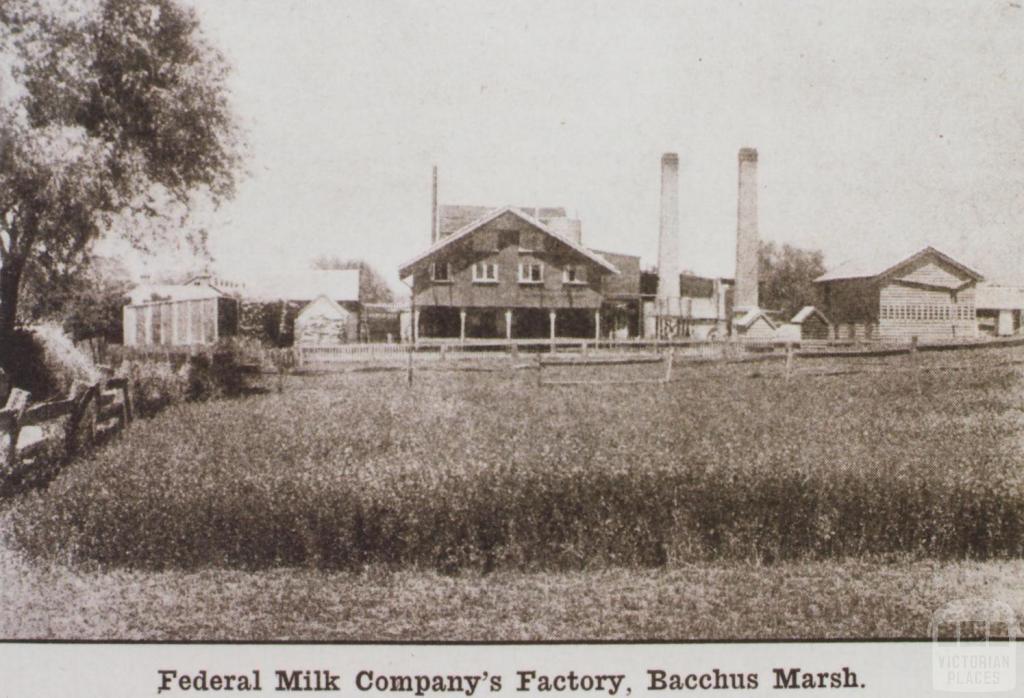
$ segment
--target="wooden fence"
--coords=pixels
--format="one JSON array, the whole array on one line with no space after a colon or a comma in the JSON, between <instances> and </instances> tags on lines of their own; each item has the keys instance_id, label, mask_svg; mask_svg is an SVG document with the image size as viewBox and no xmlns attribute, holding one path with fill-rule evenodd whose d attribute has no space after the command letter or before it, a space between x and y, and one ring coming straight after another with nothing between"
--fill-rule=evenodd
<instances>
[{"instance_id":1,"label":"wooden fence","mask_svg":"<svg viewBox=\"0 0 1024 698\"><path fill-rule=\"evenodd\" d=\"M1024 337L1007 340L972 339L938 342L920 341L912 349L912 341L848 340L807 340L799 341L769 338L733 338L709 340L636 338L632 339L585 339L571 338L541 339L445 339L429 338L413 343L371 343L328 346L320 345L298 345L293 349L296 368L328 370L359 362L406 361L409 354L414 353L417 362L449 359L499 357L511 355L515 359L519 353L615 354L632 352L662 354L672 350L677 360L754 360L785 357L788 346L799 357L878 356L909 353L916 348L922 351L975 348L1024 344Z\"/></svg>"},{"instance_id":2,"label":"wooden fence","mask_svg":"<svg viewBox=\"0 0 1024 698\"><path fill-rule=\"evenodd\" d=\"M66 399L41 403L29 406L30 393L16 388L12 389L4 408L0 410L0 479L5 480L19 475L22 468L43 454L55 450L66 460L72 458L84 448L91 447L100 437L128 426L133 418L131 382L126 378L108 378L90 385L82 382L75 383Z\"/></svg>"}]
</instances>

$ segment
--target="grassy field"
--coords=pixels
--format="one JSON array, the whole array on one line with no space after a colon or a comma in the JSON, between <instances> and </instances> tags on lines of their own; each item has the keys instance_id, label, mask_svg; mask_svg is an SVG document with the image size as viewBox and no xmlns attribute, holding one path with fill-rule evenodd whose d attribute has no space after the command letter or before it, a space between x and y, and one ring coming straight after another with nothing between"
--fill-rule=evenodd
<instances>
[{"instance_id":1,"label":"grassy field","mask_svg":"<svg viewBox=\"0 0 1024 698\"><path fill-rule=\"evenodd\" d=\"M1019 561L944 563L898 559L886 561L822 561L761 566L744 563L713 563L658 570L612 569L596 571L443 575L421 571L348 573L285 568L255 572L213 569L192 572L90 571L0 559L0 638L124 639L159 640L451 641L522 640L927 638L931 614L952 598L997 598L1024 616L1023 562Z\"/></svg>"},{"instance_id":2,"label":"grassy field","mask_svg":"<svg viewBox=\"0 0 1024 698\"><path fill-rule=\"evenodd\" d=\"M138 423L120 440L67 470L47 489L10 501L0 519L5 544L3 608L20 610L0 620L0 636L216 638L230 615L235 638L369 639L694 638L924 636L930 612L953 597L992 592L1024 613L1019 585L1024 547L1024 472L1022 461L1021 349L921 356L919 371L905 358L802 362L793 381L783 381L779 364L681 366L668 385L537 387L529 370L421 370L412 389L398 370L291 378L284 394L180 406ZM76 616L70 598L103 612Z\"/></svg>"}]
</instances>

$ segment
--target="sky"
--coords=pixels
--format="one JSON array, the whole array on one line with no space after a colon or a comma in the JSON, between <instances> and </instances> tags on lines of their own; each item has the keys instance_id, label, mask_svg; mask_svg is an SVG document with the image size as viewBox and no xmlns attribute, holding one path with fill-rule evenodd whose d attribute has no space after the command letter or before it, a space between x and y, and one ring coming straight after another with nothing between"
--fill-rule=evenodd
<instances>
[{"instance_id":1,"label":"sky","mask_svg":"<svg viewBox=\"0 0 1024 698\"><path fill-rule=\"evenodd\" d=\"M206 219L216 271L243 280L275 268L304 268L318 254L365 258L400 291L397 267L430 244L431 165L438 165L440 203L565 207L582 220L585 245L639 255L651 266L657 259L661 153L680 154L681 267L701 274L732 276L735 255L737 150L758 148L761 238L824 251L829 265L866 254L897 259L930 243L997 280L1024 281L1024 10L1018 0L891 2L744 1L400 2L385 0L184 0L195 6L207 36L230 60L232 104L247 135L248 170L235 199Z\"/></svg>"}]
</instances>

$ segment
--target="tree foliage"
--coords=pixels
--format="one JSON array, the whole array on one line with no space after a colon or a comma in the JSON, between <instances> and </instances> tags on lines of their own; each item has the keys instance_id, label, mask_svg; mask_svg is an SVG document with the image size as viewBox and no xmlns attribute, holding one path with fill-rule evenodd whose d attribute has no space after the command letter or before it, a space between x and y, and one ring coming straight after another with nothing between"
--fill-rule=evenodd
<instances>
[{"instance_id":1,"label":"tree foliage","mask_svg":"<svg viewBox=\"0 0 1024 698\"><path fill-rule=\"evenodd\" d=\"M0 8L0 336L13 328L22 278L29 265L57 274L70 270L88 253L91 243L105 232L117 231L142 249L154 238L181 229L190 209L203 199L216 204L233 194L240 159L238 131L227 102L227 64L202 35L194 12L173 0L3 0Z\"/></svg>"},{"instance_id":2,"label":"tree foliage","mask_svg":"<svg viewBox=\"0 0 1024 698\"><path fill-rule=\"evenodd\" d=\"M760 284L759 293L760 304L764 309L781 311L780 318L787 321L805 305L813 305L817 303L817 291L812 281L825 272L824 256L821 251L804 249L787 244L779 246L770 241L762 241L760 248L759 280Z\"/></svg>"},{"instance_id":3,"label":"tree foliage","mask_svg":"<svg viewBox=\"0 0 1024 698\"><path fill-rule=\"evenodd\" d=\"M314 269L329 270L337 270L356 269L360 270L360 280L359 285L360 301L364 303L389 303L394 302L394 293L382 275L364 260L360 259L343 259L337 256L322 255L313 260L312 265Z\"/></svg>"}]
</instances>

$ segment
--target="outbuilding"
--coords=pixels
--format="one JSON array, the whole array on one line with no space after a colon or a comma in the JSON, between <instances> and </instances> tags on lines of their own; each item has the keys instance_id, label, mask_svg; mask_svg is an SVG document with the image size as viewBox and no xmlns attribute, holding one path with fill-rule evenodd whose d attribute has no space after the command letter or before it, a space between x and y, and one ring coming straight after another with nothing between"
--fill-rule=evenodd
<instances>
[{"instance_id":1,"label":"outbuilding","mask_svg":"<svg viewBox=\"0 0 1024 698\"><path fill-rule=\"evenodd\" d=\"M827 340L832 339L832 324L824 314L814 306L805 306L788 322L778 329L778 338L788 341Z\"/></svg>"},{"instance_id":2,"label":"outbuilding","mask_svg":"<svg viewBox=\"0 0 1024 698\"><path fill-rule=\"evenodd\" d=\"M1024 317L1024 287L1020 286L984 283L977 287L976 309L979 331L984 334L1003 337L1021 334Z\"/></svg>"},{"instance_id":3,"label":"outbuilding","mask_svg":"<svg viewBox=\"0 0 1024 698\"><path fill-rule=\"evenodd\" d=\"M983 275L931 246L900 260L888 261L873 258L849 261L827 272L815 280L821 298L820 309L834 323L837 339L909 341L914 335L924 340L943 341L977 336L976 288Z\"/></svg>"},{"instance_id":4,"label":"outbuilding","mask_svg":"<svg viewBox=\"0 0 1024 698\"><path fill-rule=\"evenodd\" d=\"M326 295L319 295L300 310L295 319L294 326L295 345L330 346L344 344L352 340L358 331L358 316L350 312Z\"/></svg>"},{"instance_id":5,"label":"outbuilding","mask_svg":"<svg viewBox=\"0 0 1024 698\"><path fill-rule=\"evenodd\" d=\"M778 327L763 309L753 308L747 311L733 322L733 330L736 336L747 339L772 339L776 337Z\"/></svg>"},{"instance_id":6,"label":"outbuilding","mask_svg":"<svg viewBox=\"0 0 1024 698\"><path fill-rule=\"evenodd\" d=\"M124 345L129 346L162 345L167 346L207 345L216 343L221 338L236 335L240 318L238 300L218 288L208 284L172 285L158 285L142 284L130 292L130 303L123 308Z\"/></svg>"}]
</instances>

